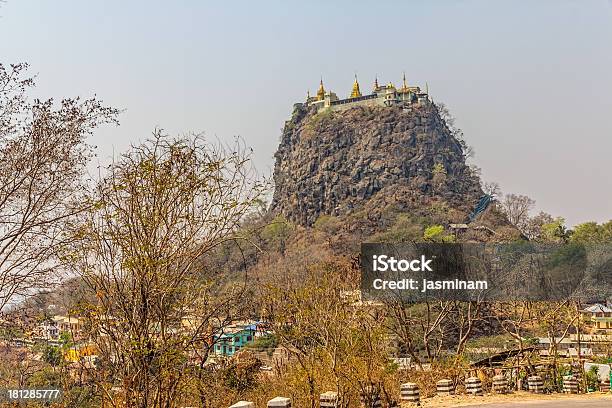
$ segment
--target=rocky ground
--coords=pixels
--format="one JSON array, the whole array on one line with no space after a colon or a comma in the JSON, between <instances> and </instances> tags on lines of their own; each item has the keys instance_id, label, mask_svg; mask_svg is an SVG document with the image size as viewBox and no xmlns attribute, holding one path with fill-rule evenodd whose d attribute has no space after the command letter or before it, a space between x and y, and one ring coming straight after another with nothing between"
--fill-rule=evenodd
<instances>
[{"instance_id":1,"label":"rocky ground","mask_svg":"<svg viewBox=\"0 0 612 408\"><path fill-rule=\"evenodd\" d=\"M407 193L393 198L407 207L417 207L422 197L438 197L454 207L467 209L473 206L482 194L478 177L474 175L466 164L462 145L451 133L433 104L406 109L390 107L356 108L341 112L314 112L302 107L296 108L290 120L286 122L279 147L275 155L276 159L274 174L275 190L271 209L297 224L311 226L322 214L338 216L352 212L369 200L381 194L391 197L389 189L401 189Z\"/></svg>"}]
</instances>

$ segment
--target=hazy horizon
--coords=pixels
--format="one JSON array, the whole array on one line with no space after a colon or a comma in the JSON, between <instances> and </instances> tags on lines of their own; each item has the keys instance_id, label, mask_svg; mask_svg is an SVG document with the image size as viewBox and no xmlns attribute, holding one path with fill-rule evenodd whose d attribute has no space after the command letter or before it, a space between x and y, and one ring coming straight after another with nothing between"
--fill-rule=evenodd
<instances>
[{"instance_id":1,"label":"hazy horizon","mask_svg":"<svg viewBox=\"0 0 612 408\"><path fill-rule=\"evenodd\" d=\"M3 63L28 62L38 81L34 96L54 98L98 95L105 103L123 109L120 128L104 127L91 138L102 161L149 136L156 126L172 134L200 132L227 142L239 134L254 151L256 167L263 173L271 172L284 121L289 118L293 103L303 101L307 90L314 94L321 75L327 87L343 98L350 92L355 72L364 91L369 92L376 74L381 82L400 83L404 70L409 83L424 87L427 82L434 101L446 103L476 154L473 162L482 168L483 180L499 182L504 193L526 194L536 200L536 209L565 217L569 225L587 221L606 221L612 218L612 181L609 156L612 149L612 77L612 3L608 1L519 1L359 2L257 3L112 1L101 2L10 0L0 4L0 47Z\"/></svg>"}]
</instances>

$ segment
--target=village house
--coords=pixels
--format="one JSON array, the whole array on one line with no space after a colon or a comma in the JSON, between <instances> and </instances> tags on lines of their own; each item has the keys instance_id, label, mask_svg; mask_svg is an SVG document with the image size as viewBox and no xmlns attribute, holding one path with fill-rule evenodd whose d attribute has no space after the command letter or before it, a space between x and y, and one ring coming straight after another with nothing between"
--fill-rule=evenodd
<instances>
[{"instance_id":1,"label":"village house","mask_svg":"<svg viewBox=\"0 0 612 408\"><path fill-rule=\"evenodd\" d=\"M598 303L582 310L581 314L586 324L588 325L592 332L591 334L612 334L612 308L606 306Z\"/></svg>"},{"instance_id":2,"label":"village house","mask_svg":"<svg viewBox=\"0 0 612 408\"><path fill-rule=\"evenodd\" d=\"M83 320L78 318L60 315L56 315L49 319L44 320L42 323L38 324L34 332L34 336L42 339L51 341L58 340L62 332L70 333L73 338L78 338L81 336L83 328Z\"/></svg>"},{"instance_id":3,"label":"village house","mask_svg":"<svg viewBox=\"0 0 612 408\"><path fill-rule=\"evenodd\" d=\"M564 338L555 338L557 355L563 357L576 357L607 356L612 348L612 334L607 335L595 334L579 334L573 333ZM547 337L540 337L537 342L540 356L548 356L551 343L551 339Z\"/></svg>"},{"instance_id":4,"label":"village house","mask_svg":"<svg viewBox=\"0 0 612 408\"><path fill-rule=\"evenodd\" d=\"M60 332L67 332L71 333L76 334L81 332L83 328L83 323L81 319L74 317L65 316L57 315L52 318L58 326Z\"/></svg>"},{"instance_id":5,"label":"village house","mask_svg":"<svg viewBox=\"0 0 612 408\"><path fill-rule=\"evenodd\" d=\"M57 340L59 337L59 329L57 323L53 320L45 320L38 325L34 335L45 340Z\"/></svg>"},{"instance_id":6,"label":"village house","mask_svg":"<svg viewBox=\"0 0 612 408\"><path fill-rule=\"evenodd\" d=\"M264 323L258 322L254 322L250 323L240 323L229 326L221 335L215 336L214 341L214 355L218 357L231 357L246 346L253 343L257 337L265 336L268 332Z\"/></svg>"}]
</instances>

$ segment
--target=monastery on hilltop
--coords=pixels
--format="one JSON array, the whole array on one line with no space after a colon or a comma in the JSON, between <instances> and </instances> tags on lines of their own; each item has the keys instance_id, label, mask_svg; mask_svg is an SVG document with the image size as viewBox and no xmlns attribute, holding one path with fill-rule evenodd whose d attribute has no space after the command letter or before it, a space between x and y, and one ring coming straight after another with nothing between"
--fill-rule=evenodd
<instances>
[{"instance_id":1,"label":"monastery on hilltop","mask_svg":"<svg viewBox=\"0 0 612 408\"><path fill-rule=\"evenodd\" d=\"M429 104L429 100L428 91L422 92L419 86L408 86L405 75L404 74L401 88L397 88L390 82L386 85L380 86L377 77L374 82L372 94L363 95L360 90L360 86L356 76L350 96L345 99L339 99L334 92L325 90L322 79L318 90L316 96L310 96L309 91L304 105L316 107L319 112L321 109L342 110L358 106L406 106L414 104Z\"/></svg>"}]
</instances>

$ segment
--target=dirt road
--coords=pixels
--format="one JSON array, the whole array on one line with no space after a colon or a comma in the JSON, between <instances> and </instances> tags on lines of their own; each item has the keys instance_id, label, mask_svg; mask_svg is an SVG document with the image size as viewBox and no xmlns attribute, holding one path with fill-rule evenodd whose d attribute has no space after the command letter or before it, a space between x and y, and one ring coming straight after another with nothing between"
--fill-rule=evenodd
<instances>
[{"instance_id":1,"label":"dirt road","mask_svg":"<svg viewBox=\"0 0 612 408\"><path fill-rule=\"evenodd\" d=\"M574 399L552 400L548 401L508 402L479 405L469 405L462 407L465 408L475 407L482 408L608 408L612 407L612 399L603 397L600 399L587 399L589 400Z\"/></svg>"},{"instance_id":2,"label":"dirt road","mask_svg":"<svg viewBox=\"0 0 612 408\"><path fill-rule=\"evenodd\" d=\"M605 394L595 393L576 396L572 396L564 394L553 394L541 395L524 392L514 392L514 393L502 395L488 395L477 397L461 395L427 398L421 401L422 408L510 408L514 407L521 408L612 408L612 394ZM404 405L407 407L411 405Z\"/></svg>"}]
</instances>

